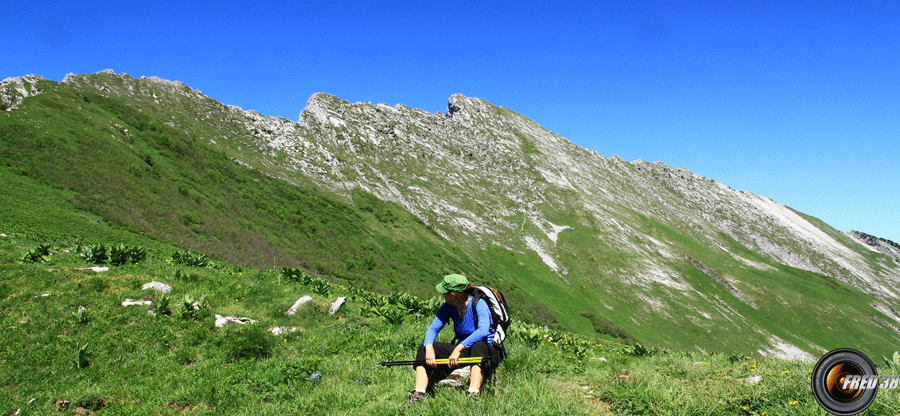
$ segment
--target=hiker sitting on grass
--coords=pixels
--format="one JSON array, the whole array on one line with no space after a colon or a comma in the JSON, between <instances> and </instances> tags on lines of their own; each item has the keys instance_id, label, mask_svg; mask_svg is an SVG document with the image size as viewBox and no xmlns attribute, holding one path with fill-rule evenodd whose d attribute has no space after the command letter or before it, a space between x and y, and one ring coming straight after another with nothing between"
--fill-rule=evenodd
<instances>
[{"instance_id":1,"label":"hiker sitting on grass","mask_svg":"<svg viewBox=\"0 0 900 416\"><path fill-rule=\"evenodd\" d=\"M437 291L443 294L445 302L439 309L435 318L426 332L423 344L419 346L416 360L427 364L415 366L416 376L415 389L410 392L410 404L420 401L428 394L432 393L434 383L447 377L459 364L457 360L464 357L486 357L481 363L472 365L468 396L477 397L484 379L489 377L493 369L499 362L499 355L493 346L494 330L491 325L492 317L488 303L483 299L479 299L477 306L470 303L474 289L464 275L452 274L445 277L436 287ZM455 334L459 344L435 342L437 335L452 317ZM449 365L437 365L434 360L448 358ZM475 327L475 314L479 326Z\"/></svg>"}]
</instances>

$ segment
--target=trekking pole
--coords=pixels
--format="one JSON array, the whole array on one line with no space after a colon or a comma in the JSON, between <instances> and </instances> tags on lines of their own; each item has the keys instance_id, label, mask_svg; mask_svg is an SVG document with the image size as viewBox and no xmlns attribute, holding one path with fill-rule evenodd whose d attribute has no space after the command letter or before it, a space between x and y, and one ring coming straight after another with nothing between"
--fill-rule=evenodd
<instances>
[{"instance_id":1,"label":"trekking pole","mask_svg":"<svg viewBox=\"0 0 900 416\"><path fill-rule=\"evenodd\" d=\"M424 360L419 361L415 360L408 360L406 361L383 361L379 362L379 365L387 367L394 366L417 365L427 365ZM457 360L457 364L479 364L491 358L489 357L462 357ZM449 359L436 359L435 363L440 365L441 364L449 365Z\"/></svg>"}]
</instances>

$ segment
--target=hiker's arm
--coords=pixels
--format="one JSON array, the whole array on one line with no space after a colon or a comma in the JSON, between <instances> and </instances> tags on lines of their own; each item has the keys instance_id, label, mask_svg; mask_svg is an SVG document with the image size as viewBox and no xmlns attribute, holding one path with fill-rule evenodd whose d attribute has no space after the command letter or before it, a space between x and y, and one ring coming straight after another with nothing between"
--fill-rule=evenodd
<instances>
[{"instance_id":1,"label":"hiker's arm","mask_svg":"<svg viewBox=\"0 0 900 416\"><path fill-rule=\"evenodd\" d=\"M478 318L478 326L470 335L460 342L460 345L466 349L471 348L477 341L486 339L490 334L490 326L492 322L492 316L488 304L482 298L474 308Z\"/></svg>"},{"instance_id":2,"label":"hiker's arm","mask_svg":"<svg viewBox=\"0 0 900 416\"><path fill-rule=\"evenodd\" d=\"M449 305L445 302L439 309L436 316L427 330L425 336L423 343L424 345L428 346L433 344L438 334L446 323L449 318Z\"/></svg>"},{"instance_id":3,"label":"hiker's arm","mask_svg":"<svg viewBox=\"0 0 900 416\"><path fill-rule=\"evenodd\" d=\"M432 344L425 344L425 360L427 365L431 367L436 367L437 365L435 361L436 357L434 349Z\"/></svg>"}]
</instances>

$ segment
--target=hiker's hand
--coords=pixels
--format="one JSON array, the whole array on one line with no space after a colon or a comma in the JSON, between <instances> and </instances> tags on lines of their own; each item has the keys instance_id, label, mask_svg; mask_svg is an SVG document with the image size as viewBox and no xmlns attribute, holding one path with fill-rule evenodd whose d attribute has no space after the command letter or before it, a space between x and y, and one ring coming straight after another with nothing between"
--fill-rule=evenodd
<instances>
[{"instance_id":1,"label":"hiker's hand","mask_svg":"<svg viewBox=\"0 0 900 416\"><path fill-rule=\"evenodd\" d=\"M425 360L427 365L433 368L437 366L435 359L436 359L434 350L433 345L430 345L430 344L425 346Z\"/></svg>"},{"instance_id":2,"label":"hiker's hand","mask_svg":"<svg viewBox=\"0 0 900 416\"><path fill-rule=\"evenodd\" d=\"M458 366L458 360L460 356L460 354L458 351L454 351L448 358L448 363L450 367L454 367Z\"/></svg>"},{"instance_id":3,"label":"hiker's hand","mask_svg":"<svg viewBox=\"0 0 900 416\"><path fill-rule=\"evenodd\" d=\"M454 367L458 366L458 359L459 359L462 352L465 348L462 344L459 344L448 358L448 363L450 367Z\"/></svg>"}]
</instances>

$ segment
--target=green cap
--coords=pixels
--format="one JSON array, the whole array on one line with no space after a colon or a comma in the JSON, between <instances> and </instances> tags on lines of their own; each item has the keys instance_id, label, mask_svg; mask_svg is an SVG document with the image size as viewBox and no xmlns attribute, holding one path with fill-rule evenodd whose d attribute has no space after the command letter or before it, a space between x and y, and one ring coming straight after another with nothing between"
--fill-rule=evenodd
<instances>
[{"instance_id":1,"label":"green cap","mask_svg":"<svg viewBox=\"0 0 900 416\"><path fill-rule=\"evenodd\" d=\"M452 291L455 292L462 292L468 287L469 283L466 277L462 275L458 274L452 274L444 277L442 282L436 285L436 290L440 293L444 294Z\"/></svg>"}]
</instances>

